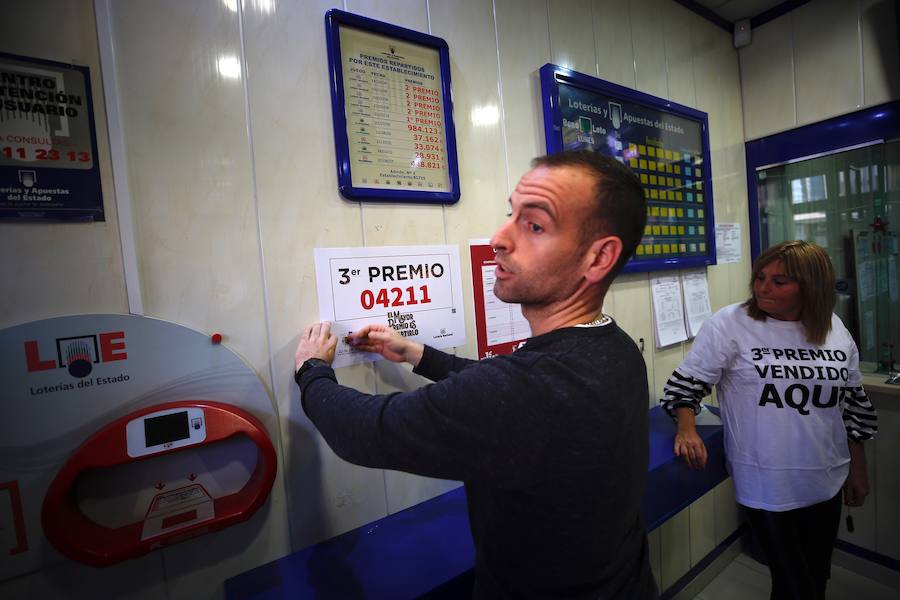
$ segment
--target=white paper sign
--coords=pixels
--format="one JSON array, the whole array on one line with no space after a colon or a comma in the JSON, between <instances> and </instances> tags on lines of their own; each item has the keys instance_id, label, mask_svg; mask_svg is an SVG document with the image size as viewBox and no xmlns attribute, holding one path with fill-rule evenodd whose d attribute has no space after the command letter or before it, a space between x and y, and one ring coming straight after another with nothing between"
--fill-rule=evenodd
<instances>
[{"instance_id":1,"label":"white paper sign","mask_svg":"<svg viewBox=\"0 0 900 600\"><path fill-rule=\"evenodd\" d=\"M364 325L373 323L387 325L416 341L437 348L455 347L466 343L459 255L457 246L440 246L405 246L350 248L316 248L315 255L320 319L333 322L332 329L339 341L333 366L339 367L362 362L378 360L381 356L355 351L344 340L346 335Z\"/></svg>"},{"instance_id":2,"label":"white paper sign","mask_svg":"<svg viewBox=\"0 0 900 600\"><path fill-rule=\"evenodd\" d=\"M682 308L682 296L680 282L678 276L666 276L651 279L651 285L657 348L661 348L687 339Z\"/></svg>"},{"instance_id":3,"label":"white paper sign","mask_svg":"<svg viewBox=\"0 0 900 600\"><path fill-rule=\"evenodd\" d=\"M715 229L716 237L716 247L717 263L720 264L740 262L741 258L741 228L740 223L716 223Z\"/></svg>"},{"instance_id":4,"label":"white paper sign","mask_svg":"<svg viewBox=\"0 0 900 600\"><path fill-rule=\"evenodd\" d=\"M703 324L712 314L710 303L707 278L705 270L700 272L683 273L682 279L684 303L688 327L688 333L690 337L695 337Z\"/></svg>"}]
</instances>

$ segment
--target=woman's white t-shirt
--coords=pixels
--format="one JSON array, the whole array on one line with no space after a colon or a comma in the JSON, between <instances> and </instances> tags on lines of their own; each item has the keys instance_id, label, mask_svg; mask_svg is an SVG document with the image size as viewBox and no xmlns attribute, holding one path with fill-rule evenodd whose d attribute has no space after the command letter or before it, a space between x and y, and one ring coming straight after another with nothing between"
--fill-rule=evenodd
<instances>
[{"instance_id":1,"label":"woman's white t-shirt","mask_svg":"<svg viewBox=\"0 0 900 600\"><path fill-rule=\"evenodd\" d=\"M756 320L747 315L746 307L741 303L723 308L704 324L694 342L689 355L678 369L680 373L717 386L717 396L723 418L727 464L734 481L737 502L745 506L773 511L783 511L810 505L830 499L840 490L848 474L850 460L847 435L842 415L846 389L861 386L856 344L837 315L832 315L832 328L824 344L818 346L808 343L803 325L799 321Z\"/></svg>"}]
</instances>

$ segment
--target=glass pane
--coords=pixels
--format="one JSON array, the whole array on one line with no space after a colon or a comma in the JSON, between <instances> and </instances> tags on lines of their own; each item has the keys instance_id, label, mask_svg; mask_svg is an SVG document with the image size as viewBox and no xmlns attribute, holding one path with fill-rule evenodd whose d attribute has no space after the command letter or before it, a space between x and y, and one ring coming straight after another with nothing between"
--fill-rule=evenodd
<instances>
[{"instance_id":1,"label":"glass pane","mask_svg":"<svg viewBox=\"0 0 900 600\"><path fill-rule=\"evenodd\" d=\"M764 249L785 240L804 239L824 247L830 254L836 271L838 298L835 310L857 341L863 370L887 370L896 350L900 350L900 270L898 235L890 229L900 226L900 142L895 141L836 153L799 162L762 169L757 172L760 227L760 248Z\"/></svg>"}]
</instances>

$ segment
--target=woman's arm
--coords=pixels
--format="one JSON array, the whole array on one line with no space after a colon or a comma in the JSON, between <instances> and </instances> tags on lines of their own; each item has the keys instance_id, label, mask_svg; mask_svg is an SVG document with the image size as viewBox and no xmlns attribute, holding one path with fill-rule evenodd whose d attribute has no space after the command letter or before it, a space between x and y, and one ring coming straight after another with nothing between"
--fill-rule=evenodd
<instances>
[{"instance_id":1,"label":"woman's arm","mask_svg":"<svg viewBox=\"0 0 900 600\"><path fill-rule=\"evenodd\" d=\"M843 486L844 498L844 503L848 506L862 506L869 493L869 488L865 452L863 442L851 439L849 440L850 460L850 468L848 476Z\"/></svg>"},{"instance_id":2,"label":"woman's arm","mask_svg":"<svg viewBox=\"0 0 900 600\"><path fill-rule=\"evenodd\" d=\"M700 410L700 402L702 398L709 394L711 390L710 385L695 378L681 373L676 369L664 387L664 398L660 400L664 408L677 423L677 430L674 441L673 453L677 456L682 456L690 468L699 470L705 467L707 460L707 451L703 442L696 430L695 416Z\"/></svg>"},{"instance_id":3,"label":"woman's arm","mask_svg":"<svg viewBox=\"0 0 900 600\"><path fill-rule=\"evenodd\" d=\"M683 457L690 468L697 470L703 469L706 465L707 459L707 452L704 442L697 432L695 422L695 415L693 409L687 406L681 406L676 409L677 421L677 430L674 442L674 455Z\"/></svg>"}]
</instances>

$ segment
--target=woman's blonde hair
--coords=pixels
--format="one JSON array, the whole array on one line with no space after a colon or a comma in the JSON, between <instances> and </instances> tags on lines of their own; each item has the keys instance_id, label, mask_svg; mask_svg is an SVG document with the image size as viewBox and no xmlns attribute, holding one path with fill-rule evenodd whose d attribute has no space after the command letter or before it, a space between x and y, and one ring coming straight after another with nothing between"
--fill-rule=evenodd
<instances>
[{"instance_id":1,"label":"woman's blonde hair","mask_svg":"<svg viewBox=\"0 0 900 600\"><path fill-rule=\"evenodd\" d=\"M801 306L800 320L806 333L807 341L816 345L823 344L831 328L832 314L836 300L834 269L828 254L821 246L805 241L786 241L771 247L760 254L754 262L750 283L751 296L745 304L748 315L757 320L765 320L768 314L759 307L753 293L753 283L765 267L771 263L780 260L784 266L785 274L799 282Z\"/></svg>"}]
</instances>

